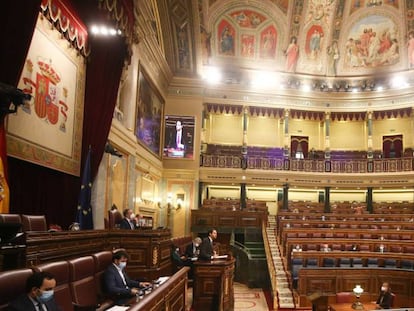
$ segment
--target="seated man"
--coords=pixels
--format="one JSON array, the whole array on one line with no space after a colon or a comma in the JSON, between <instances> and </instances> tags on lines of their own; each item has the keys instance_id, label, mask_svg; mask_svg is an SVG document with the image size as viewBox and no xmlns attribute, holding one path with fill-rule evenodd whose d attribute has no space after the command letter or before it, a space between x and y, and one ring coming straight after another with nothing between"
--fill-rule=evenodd
<instances>
[{"instance_id":1,"label":"seated man","mask_svg":"<svg viewBox=\"0 0 414 311\"><path fill-rule=\"evenodd\" d=\"M196 237L192 242L191 244L187 245L185 252L185 256L189 259L198 257L200 251L199 250L200 245L202 242L202 241L200 237Z\"/></svg>"},{"instance_id":2,"label":"seated man","mask_svg":"<svg viewBox=\"0 0 414 311\"><path fill-rule=\"evenodd\" d=\"M148 287L151 283L147 282L142 282L130 279L127 275L124 270L127 264L128 255L124 250L119 250L113 254L112 260L112 264L105 270L104 275L105 286L107 294L111 296L114 300L116 305L122 305L128 303L131 297L136 296L139 292L139 288Z\"/></svg>"},{"instance_id":3,"label":"seated man","mask_svg":"<svg viewBox=\"0 0 414 311\"><path fill-rule=\"evenodd\" d=\"M135 216L132 210L128 208L123 211L123 215L124 217L120 223L120 229L132 230L136 228Z\"/></svg>"},{"instance_id":4,"label":"seated man","mask_svg":"<svg viewBox=\"0 0 414 311\"><path fill-rule=\"evenodd\" d=\"M53 275L47 272L36 272L27 279L26 284L26 293L10 303L7 310L12 311L41 311L45 310L50 311L61 311L54 298L54 289L56 285L56 281Z\"/></svg>"},{"instance_id":5,"label":"seated man","mask_svg":"<svg viewBox=\"0 0 414 311\"><path fill-rule=\"evenodd\" d=\"M377 308L382 309L390 309L392 306L392 302L393 298L392 296L391 289L388 282L384 282L381 287L380 295L379 296L376 302L377 306Z\"/></svg>"}]
</instances>

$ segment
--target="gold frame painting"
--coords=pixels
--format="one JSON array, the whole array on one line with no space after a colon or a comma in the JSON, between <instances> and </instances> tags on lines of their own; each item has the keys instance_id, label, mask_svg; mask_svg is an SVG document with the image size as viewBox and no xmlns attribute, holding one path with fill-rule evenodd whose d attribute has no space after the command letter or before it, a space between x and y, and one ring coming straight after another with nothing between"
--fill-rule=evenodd
<instances>
[{"instance_id":1,"label":"gold frame painting","mask_svg":"<svg viewBox=\"0 0 414 311\"><path fill-rule=\"evenodd\" d=\"M164 107L164 100L161 94L149 78L148 74L145 70L142 65L140 65L138 75L138 88L137 105L135 123L135 129L134 133L139 143L159 158L161 158L162 142L162 128L163 124L162 120Z\"/></svg>"}]
</instances>

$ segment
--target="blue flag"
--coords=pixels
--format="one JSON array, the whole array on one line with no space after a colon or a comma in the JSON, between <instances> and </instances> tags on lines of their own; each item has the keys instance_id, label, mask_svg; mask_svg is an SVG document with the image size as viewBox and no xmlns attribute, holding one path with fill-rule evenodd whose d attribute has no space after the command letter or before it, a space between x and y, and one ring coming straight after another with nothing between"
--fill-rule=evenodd
<instances>
[{"instance_id":1,"label":"blue flag","mask_svg":"<svg viewBox=\"0 0 414 311\"><path fill-rule=\"evenodd\" d=\"M83 172L82 178L82 182L78 200L77 213L76 218L76 222L78 223L81 230L93 229L93 221L91 201L91 190L92 186L91 175L91 149L89 149L87 157Z\"/></svg>"}]
</instances>

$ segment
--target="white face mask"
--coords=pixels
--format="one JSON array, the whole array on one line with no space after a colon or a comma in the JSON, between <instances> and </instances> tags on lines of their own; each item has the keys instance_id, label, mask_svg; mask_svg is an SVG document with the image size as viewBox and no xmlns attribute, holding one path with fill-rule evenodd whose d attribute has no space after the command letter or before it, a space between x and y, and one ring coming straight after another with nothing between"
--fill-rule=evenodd
<instances>
[{"instance_id":1,"label":"white face mask","mask_svg":"<svg viewBox=\"0 0 414 311\"><path fill-rule=\"evenodd\" d=\"M385 291L384 292L388 289L386 287L382 286L381 289L381 291Z\"/></svg>"},{"instance_id":2,"label":"white face mask","mask_svg":"<svg viewBox=\"0 0 414 311\"><path fill-rule=\"evenodd\" d=\"M125 269L125 268L127 264L126 262L119 262L119 267L121 270Z\"/></svg>"},{"instance_id":3,"label":"white face mask","mask_svg":"<svg viewBox=\"0 0 414 311\"><path fill-rule=\"evenodd\" d=\"M136 218L135 214L131 214L130 216L130 220L134 220Z\"/></svg>"},{"instance_id":4,"label":"white face mask","mask_svg":"<svg viewBox=\"0 0 414 311\"><path fill-rule=\"evenodd\" d=\"M199 247L199 244L197 243L195 243L195 247Z\"/></svg>"}]
</instances>

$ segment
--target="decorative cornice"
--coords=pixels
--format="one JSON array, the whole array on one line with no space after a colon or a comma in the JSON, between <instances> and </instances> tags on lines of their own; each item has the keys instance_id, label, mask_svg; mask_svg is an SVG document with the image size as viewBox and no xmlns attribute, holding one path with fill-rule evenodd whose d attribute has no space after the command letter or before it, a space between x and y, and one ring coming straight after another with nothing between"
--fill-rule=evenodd
<instances>
[{"instance_id":1,"label":"decorative cornice","mask_svg":"<svg viewBox=\"0 0 414 311\"><path fill-rule=\"evenodd\" d=\"M87 46L88 38L88 33L86 27L66 3L66 0L43 0L40 7L43 15L49 20L50 20L59 32L70 42L72 46L79 50L82 55L87 56L89 53Z\"/></svg>"}]
</instances>

